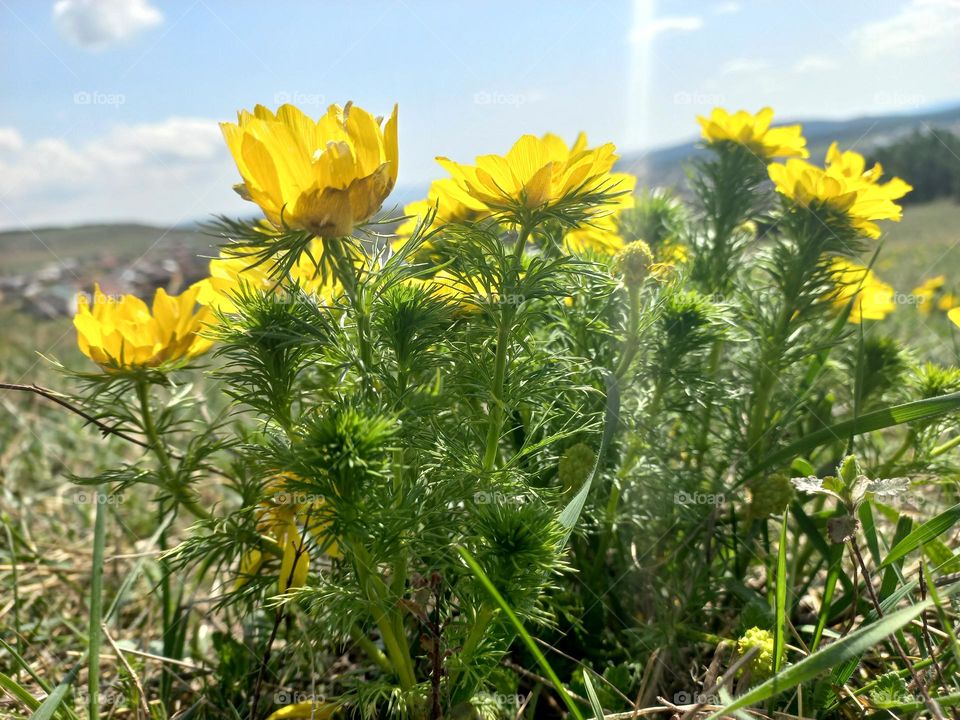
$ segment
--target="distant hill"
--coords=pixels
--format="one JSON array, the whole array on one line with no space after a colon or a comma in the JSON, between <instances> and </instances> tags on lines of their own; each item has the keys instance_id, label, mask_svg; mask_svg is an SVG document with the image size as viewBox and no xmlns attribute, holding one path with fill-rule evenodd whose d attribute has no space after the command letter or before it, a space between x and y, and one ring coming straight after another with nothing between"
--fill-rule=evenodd
<instances>
[{"instance_id":1,"label":"distant hill","mask_svg":"<svg viewBox=\"0 0 960 720\"><path fill-rule=\"evenodd\" d=\"M68 227L52 227L0 232L0 275L9 275L49 266L70 265L74 259L83 258L85 265L91 261L110 268L121 261L126 265L133 261L146 266L159 264L172 255L184 252L209 254L216 243L214 239L187 225L171 229L137 224L103 224Z\"/></svg>"},{"instance_id":2,"label":"distant hill","mask_svg":"<svg viewBox=\"0 0 960 720\"><path fill-rule=\"evenodd\" d=\"M790 121L783 124L802 123L812 161L821 162L831 142L837 140L844 149L854 148L862 153L868 153L873 148L887 144L919 127L926 126L958 130L960 126L960 104L952 107L925 110L914 113L878 116L866 116L845 120L802 120ZM644 153L628 153L623 155L618 164L618 169L638 176L640 185L681 186L685 179L683 167L685 162L704 152L697 145L696 140Z\"/></svg>"}]
</instances>

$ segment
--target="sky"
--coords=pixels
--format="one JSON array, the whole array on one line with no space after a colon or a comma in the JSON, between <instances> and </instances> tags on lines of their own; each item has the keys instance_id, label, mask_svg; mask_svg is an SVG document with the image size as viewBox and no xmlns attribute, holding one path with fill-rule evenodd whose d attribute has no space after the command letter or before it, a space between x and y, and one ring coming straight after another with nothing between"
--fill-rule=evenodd
<instances>
[{"instance_id":1,"label":"sky","mask_svg":"<svg viewBox=\"0 0 960 720\"><path fill-rule=\"evenodd\" d=\"M133 220L172 227L218 213L247 217L253 209L230 189L239 179L216 123L234 119L237 109L292 102L316 117L330 104L351 101L378 115L399 104L400 176L394 200L409 201L442 172L433 159L439 154L467 162L479 153L504 153L521 134L551 131L572 138L583 129L593 143L613 141L623 153L643 151L696 137L696 117L717 105L755 110L770 104L780 118L834 118L904 112L960 101L960 0L531 0L517 1L365 0L270 0L0 0L0 229Z\"/></svg>"}]
</instances>

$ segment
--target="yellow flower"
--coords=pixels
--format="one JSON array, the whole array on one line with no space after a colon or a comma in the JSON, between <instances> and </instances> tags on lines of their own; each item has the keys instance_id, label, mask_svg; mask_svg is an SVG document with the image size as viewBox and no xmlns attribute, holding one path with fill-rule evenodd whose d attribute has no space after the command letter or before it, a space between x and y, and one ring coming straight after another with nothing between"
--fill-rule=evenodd
<instances>
[{"instance_id":1,"label":"yellow flower","mask_svg":"<svg viewBox=\"0 0 960 720\"><path fill-rule=\"evenodd\" d=\"M605 216L590 223L569 231L564 235L563 242L566 251L581 254L590 251L607 255L614 255L624 247L625 241L619 233L616 223L612 216Z\"/></svg>"},{"instance_id":2,"label":"yellow flower","mask_svg":"<svg viewBox=\"0 0 960 720\"><path fill-rule=\"evenodd\" d=\"M259 104L252 113L240 110L237 123L220 123L223 134L244 181L237 189L242 196L257 203L275 226L306 230L322 238L334 238L350 235L355 225L369 218L380 206L395 185L398 168L397 107L382 128L379 120L364 110L349 103L344 107L334 105L316 122L292 105L283 105L275 113Z\"/></svg>"},{"instance_id":3,"label":"yellow flower","mask_svg":"<svg viewBox=\"0 0 960 720\"><path fill-rule=\"evenodd\" d=\"M418 286L430 291L438 298L466 313L473 313L479 311L478 300L488 297L478 280L464 278L448 270L441 270L432 276L426 277L411 278L405 281L412 285Z\"/></svg>"},{"instance_id":4,"label":"yellow flower","mask_svg":"<svg viewBox=\"0 0 960 720\"><path fill-rule=\"evenodd\" d=\"M830 273L836 286L835 290L827 296L838 312L843 310L853 301L848 321L858 324L865 320L880 320L895 310L893 287L881 280L868 268L840 257L833 257L830 261Z\"/></svg>"},{"instance_id":5,"label":"yellow flower","mask_svg":"<svg viewBox=\"0 0 960 720\"><path fill-rule=\"evenodd\" d=\"M88 357L106 369L142 367L155 367L165 363L198 356L210 348L213 342L200 336L205 323L213 318L206 307L194 312L199 288L195 285L177 296L170 296L161 288L156 290L151 310L141 299L130 294L118 299L107 297L96 284L91 302L83 293L78 298L78 309L73 321L80 349Z\"/></svg>"},{"instance_id":6,"label":"yellow flower","mask_svg":"<svg viewBox=\"0 0 960 720\"><path fill-rule=\"evenodd\" d=\"M881 220L899 221L902 217L902 208L894 202L912 189L906 182L896 177L885 183L878 182L883 172L879 164L866 171L864 157L852 151L840 153L835 142L829 149L825 169L800 160L789 160L784 164L771 164L768 169L770 176L779 192L804 207L822 204L846 215L852 227L868 237L879 238L881 230L874 221Z\"/></svg>"},{"instance_id":7,"label":"yellow flower","mask_svg":"<svg viewBox=\"0 0 960 720\"><path fill-rule=\"evenodd\" d=\"M309 570L310 556L307 544L308 535L319 545L326 547L325 554L335 558L342 557L336 541L332 542L327 534L329 522L322 519L323 499L306 496L287 486L286 481L294 477L283 473L269 481L265 487L269 495L261 504L257 512L256 530L277 544L274 546L281 551L281 563L277 575L278 589L281 593L290 588L300 587L305 583ZM241 557L235 587L242 587L253 577L259 574L265 558L260 549L252 548Z\"/></svg>"},{"instance_id":8,"label":"yellow flower","mask_svg":"<svg viewBox=\"0 0 960 720\"><path fill-rule=\"evenodd\" d=\"M708 144L724 142L731 142L741 144L763 159L778 157L798 157L805 158L809 156L800 124L774 128L770 127L773 117L773 110L766 106L754 115L744 110L737 111L732 115L722 108L716 108L712 111L709 119L702 116L697 118L702 128L702 137Z\"/></svg>"},{"instance_id":9,"label":"yellow flower","mask_svg":"<svg viewBox=\"0 0 960 720\"><path fill-rule=\"evenodd\" d=\"M284 706L268 716L267 720L330 720L339 708L338 704L319 701L304 701Z\"/></svg>"},{"instance_id":10,"label":"yellow flower","mask_svg":"<svg viewBox=\"0 0 960 720\"><path fill-rule=\"evenodd\" d=\"M196 284L200 289L196 300L201 304L227 314L237 312L236 298L245 293L280 293L283 289L279 286L275 260L259 262L260 256L254 254L246 255L235 255L221 250L220 257L210 260L208 277ZM329 273L325 281L310 256L318 261L322 251L322 241L314 238L309 247L310 253L302 252L290 270L290 277L303 291L325 299L330 299L339 293L339 286Z\"/></svg>"},{"instance_id":11,"label":"yellow flower","mask_svg":"<svg viewBox=\"0 0 960 720\"><path fill-rule=\"evenodd\" d=\"M955 307L947 312L947 316L951 322L960 327L960 307Z\"/></svg>"},{"instance_id":12,"label":"yellow flower","mask_svg":"<svg viewBox=\"0 0 960 720\"><path fill-rule=\"evenodd\" d=\"M403 243L412 234L420 220L429 212L436 208L436 214L430 228L430 230L448 223L477 221L491 215L488 207L462 190L452 178L444 178L432 182L426 199L413 202L404 207L404 214L410 216L397 228L396 233L401 240L394 243L395 247Z\"/></svg>"},{"instance_id":13,"label":"yellow flower","mask_svg":"<svg viewBox=\"0 0 960 720\"><path fill-rule=\"evenodd\" d=\"M924 315L930 315L934 307L934 301L937 296L941 294L945 285L946 279L944 275L940 275L924 280L920 285L913 289L912 294L916 297L918 310ZM944 310L948 310L952 307L952 303L950 307L940 308Z\"/></svg>"},{"instance_id":14,"label":"yellow flower","mask_svg":"<svg viewBox=\"0 0 960 720\"><path fill-rule=\"evenodd\" d=\"M632 206L632 191L636 181L629 175L610 172L617 158L612 144L608 143L593 149L586 148L586 138L582 133L571 148L557 135L547 134L541 138L531 135L523 135L504 156L494 155L478 156L475 166L461 165L443 157L437 157L438 162L449 171L457 187L465 194L493 211L518 209L539 210L556 204L562 199L600 192L624 193L608 203L621 208Z\"/></svg>"}]
</instances>

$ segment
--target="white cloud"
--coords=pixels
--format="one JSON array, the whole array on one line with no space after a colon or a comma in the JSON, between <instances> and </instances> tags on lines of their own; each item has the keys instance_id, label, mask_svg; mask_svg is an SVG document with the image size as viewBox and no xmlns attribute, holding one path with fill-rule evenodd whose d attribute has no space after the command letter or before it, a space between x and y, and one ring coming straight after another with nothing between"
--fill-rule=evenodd
<instances>
[{"instance_id":1,"label":"white cloud","mask_svg":"<svg viewBox=\"0 0 960 720\"><path fill-rule=\"evenodd\" d=\"M740 2L732 1L722 2L716 5L714 9L714 13L720 15L736 14L742 10L742 5Z\"/></svg>"},{"instance_id":2,"label":"white cloud","mask_svg":"<svg viewBox=\"0 0 960 720\"><path fill-rule=\"evenodd\" d=\"M957 34L960 30L960 0L911 0L899 13L886 19L867 24L854 32L853 37L862 56L871 60L888 56L904 57L928 55L939 46L955 47Z\"/></svg>"},{"instance_id":3,"label":"white cloud","mask_svg":"<svg viewBox=\"0 0 960 720\"><path fill-rule=\"evenodd\" d=\"M0 227L38 226L64 223L132 219L168 223L172 217L190 221L217 212L249 213L253 207L236 199L231 186L240 179L223 142L217 123L211 120L173 117L156 123L117 126L103 136L75 145L60 138L43 138L26 142L14 128L0 128Z\"/></svg>"},{"instance_id":4,"label":"white cloud","mask_svg":"<svg viewBox=\"0 0 960 720\"><path fill-rule=\"evenodd\" d=\"M722 75L741 74L748 74L761 72L765 70L769 67L769 63L765 60L754 58L736 58L725 63L721 66L720 71Z\"/></svg>"},{"instance_id":5,"label":"white cloud","mask_svg":"<svg viewBox=\"0 0 960 720\"><path fill-rule=\"evenodd\" d=\"M794 71L798 73L803 73L832 70L838 65L833 59L820 55L811 55L801 58L794 66Z\"/></svg>"},{"instance_id":6,"label":"white cloud","mask_svg":"<svg viewBox=\"0 0 960 720\"><path fill-rule=\"evenodd\" d=\"M163 14L151 5L149 0L56 0L53 9L53 17L56 28L67 40L86 50L97 51L125 41L142 31L163 23Z\"/></svg>"},{"instance_id":7,"label":"white cloud","mask_svg":"<svg viewBox=\"0 0 960 720\"><path fill-rule=\"evenodd\" d=\"M9 127L0 127L0 152L8 152L12 153L20 150L23 145L23 139L19 132L15 128Z\"/></svg>"},{"instance_id":8,"label":"white cloud","mask_svg":"<svg viewBox=\"0 0 960 720\"><path fill-rule=\"evenodd\" d=\"M662 16L654 19L633 31L630 38L633 43L648 41L660 34L671 31L690 32L701 29L704 23L702 17L696 16Z\"/></svg>"}]
</instances>

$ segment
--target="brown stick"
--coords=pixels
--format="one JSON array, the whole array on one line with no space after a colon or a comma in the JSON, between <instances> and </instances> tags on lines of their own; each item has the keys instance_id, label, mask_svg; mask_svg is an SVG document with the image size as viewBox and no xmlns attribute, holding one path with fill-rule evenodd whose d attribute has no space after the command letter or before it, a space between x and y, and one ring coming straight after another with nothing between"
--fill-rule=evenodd
<instances>
[{"instance_id":1,"label":"brown stick","mask_svg":"<svg viewBox=\"0 0 960 720\"><path fill-rule=\"evenodd\" d=\"M106 424L71 403L62 395L52 390L35 385L28 385L0 382L0 389L12 390L32 393L49 400L67 409L83 418L89 423L94 425L100 430L104 437L108 435L114 435L146 449L151 449L150 444L144 442Z\"/></svg>"}]
</instances>

